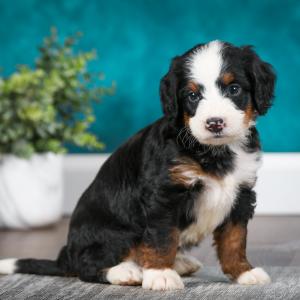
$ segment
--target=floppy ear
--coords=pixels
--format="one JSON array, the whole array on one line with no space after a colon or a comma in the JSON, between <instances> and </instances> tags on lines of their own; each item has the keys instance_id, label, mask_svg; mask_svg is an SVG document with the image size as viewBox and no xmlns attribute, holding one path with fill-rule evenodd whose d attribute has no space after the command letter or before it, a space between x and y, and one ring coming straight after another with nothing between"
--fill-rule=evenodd
<instances>
[{"instance_id":1,"label":"floppy ear","mask_svg":"<svg viewBox=\"0 0 300 300\"><path fill-rule=\"evenodd\" d=\"M176 56L172 61L170 68L167 74L161 79L160 86L160 96L163 112L167 117L172 118L176 118L178 112L177 93L177 85L178 81L175 70L177 60Z\"/></svg>"},{"instance_id":2,"label":"floppy ear","mask_svg":"<svg viewBox=\"0 0 300 300\"><path fill-rule=\"evenodd\" d=\"M267 110L272 106L274 95L274 91L276 76L271 65L261 60L256 53L252 50L251 46L242 47L247 51L250 56L250 68L251 72L250 76L252 80L253 90L253 94L252 96L254 103L255 108L260 115L266 114Z\"/></svg>"}]
</instances>

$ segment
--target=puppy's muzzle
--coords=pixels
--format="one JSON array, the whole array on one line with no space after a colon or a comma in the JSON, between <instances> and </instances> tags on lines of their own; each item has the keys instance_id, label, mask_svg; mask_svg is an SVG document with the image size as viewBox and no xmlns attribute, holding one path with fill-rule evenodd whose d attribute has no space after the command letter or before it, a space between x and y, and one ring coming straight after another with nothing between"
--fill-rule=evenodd
<instances>
[{"instance_id":1,"label":"puppy's muzzle","mask_svg":"<svg viewBox=\"0 0 300 300\"><path fill-rule=\"evenodd\" d=\"M213 117L206 120L206 124L205 126L207 130L213 133L220 133L223 129L225 127L225 123L223 119L218 117Z\"/></svg>"}]
</instances>

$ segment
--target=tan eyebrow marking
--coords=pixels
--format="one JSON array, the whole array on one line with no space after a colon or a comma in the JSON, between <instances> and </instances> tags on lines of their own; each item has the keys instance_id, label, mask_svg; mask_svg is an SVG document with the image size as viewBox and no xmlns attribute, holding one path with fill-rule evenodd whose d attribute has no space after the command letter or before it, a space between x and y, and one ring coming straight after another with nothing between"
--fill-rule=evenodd
<instances>
[{"instance_id":1,"label":"tan eyebrow marking","mask_svg":"<svg viewBox=\"0 0 300 300\"><path fill-rule=\"evenodd\" d=\"M222 76L222 80L225 85L227 85L234 81L235 78L233 74L231 73L226 73Z\"/></svg>"},{"instance_id":2,"label":"tan eyebrow marking","mask_svg":"<svg viewBox=\"0 0 300 300\"><path fill-rule=\"evenodd\" d=\"M188 85L188 86L193 92L197 92L199 89L197 84L193 82L189 82Z\"/></svg>"}]
</instances>

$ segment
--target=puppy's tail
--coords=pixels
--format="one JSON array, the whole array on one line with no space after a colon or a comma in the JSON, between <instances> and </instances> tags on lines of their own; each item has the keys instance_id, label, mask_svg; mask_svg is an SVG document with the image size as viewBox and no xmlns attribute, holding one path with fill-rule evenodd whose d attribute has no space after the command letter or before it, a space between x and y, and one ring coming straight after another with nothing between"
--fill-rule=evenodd
<instances>
[{"instance_id":1,"label":"puppy's tail","mask_svg":"<svg viewBox=\"0 0 300 300\"><path fill-rule=\"evenodd\" d=\"M60 252L57 260L35 259L18 259L12 258L4 259L0 260L0 274L6 274L21 273L41 275L58 276L70 276L70 272L66 247L63 247Z\"/></svg>"},{"instance_id":2,"label":"puppy's tail","mask_svg":"<svg viewBox=\"0 0 300 300\"><path fill-rule=\"evenodd\" d=\"M31 259L19 259L10 258L6 259L0 260L0 274L26 273L27 274L47 275L56 276L65 276L65 272L58 266L56 261L49 260Z\"/></svg>"}]
</instances>

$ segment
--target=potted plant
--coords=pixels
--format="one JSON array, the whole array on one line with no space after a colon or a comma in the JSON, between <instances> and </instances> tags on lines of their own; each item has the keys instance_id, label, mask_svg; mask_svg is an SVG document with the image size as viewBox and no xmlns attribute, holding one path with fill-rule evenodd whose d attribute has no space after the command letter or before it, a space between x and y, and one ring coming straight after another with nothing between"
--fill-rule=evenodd
<instances>
[{"instance_id":1,"label":"potted plant","mask_svg":"<svg viewBox=\"0 0 300 300\"><path fill-rule=\"evenodd\" d=\"M40 55L36 61L34 69L24 66L19 67L15 73L6 78L0 78L0 227L23 228L43 225L52 223L59 219L62 213L62 154L67 152L66 145L71 144L92 149L101 149L104 145L98 141L97 137L88 131L89 127L94 120L92 101L98 101L104 95L109 95L113 93L115 87L94 87L99 74L90 74L87 69L87 63L95 58L95 52L74 53L74 45L80 35L69 37L60 43L55 29L52 29L51 35L45 39L43 45L39 48Z\"/></svg>"}]
</instances>

